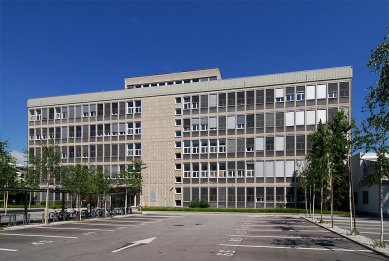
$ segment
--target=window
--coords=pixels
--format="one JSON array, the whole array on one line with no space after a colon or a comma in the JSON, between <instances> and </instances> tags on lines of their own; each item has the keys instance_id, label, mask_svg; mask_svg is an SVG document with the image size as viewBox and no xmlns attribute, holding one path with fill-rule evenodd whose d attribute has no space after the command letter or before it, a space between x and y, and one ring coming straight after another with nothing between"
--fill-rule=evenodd
<instances>
[{"instance_id":1,"label":"window","mask_svg":"<svg viewBox=\"0 0 389 261\"><path fill-rule=\"evenodd\" d=\"M190 168L190 164L184 164L184 168L183 175L184 178L190 178L190 172L191 174Z\"/></svg>"},{"instance_id":2,"label":"window","mask_svg":"<svg viewBox=\"0 0 389 261\"><path fill-rule=\"evenodd\" d=\"M176 97L175 99L175 103L178 104L182 103L181 102L181 97Z\"/></svg>"},{"instance_id":3,"label":"window","mask_svg":"<svg viewBox=\"0 0 389 261\"><path fill-rule=\"evenodd\" d=\"M224 139L220 139L219 142L219 153L225 153L226 151L226 141Z\"/></svg>"},{"instance_id":4,"label":"window","mask_svg":"<svg viewBox=\"0 0 389 261\"><path fill-rule=\"evenodd\" d=\"M184 110L189 110L190 108L190 97L184 97Z\"/></svg>"},{"instance_id":5,"label":"window","mask_svg":"<svg viewBox=\"0 0 389 261\"><path fill-rule=\"evenodd\" d=\"M182 188L179 187L175 188L175 194L181 194L181 189Z\"/></svg>"},{"instance_id":6,"label":"window","mask_svg":"<svg viewBox=\"0 0 389 261\"><path fill-rule=\"evenodd\" d=\"M324 84L318 84L316 87L316 93L317 99L325 99L327 95L326 96L327 92L327 86Z\"/></svg>"},{"instance_id":7,"label":"window","mask_svg":"<svg viewBox=\"0 0 389 261\"><path fill-rule=\"evenodd\" d=\"M176 119L175 122L175 126L181 126L181 119Z\"/></svg>"},{"instance_id":8,"label":"window","mask_svg":"<svg viewBox=\"0 0 389 261\"><path fill-rule=\"evenodd\" d=\"M208 130L208 118L202 118L200 119L201 123L201 130L204 131Z\"/></svg>"},{"instance_id":9,"label":"window","mask_svg":"<svg viewBox=\"0 0 389 261\"><path fill-rule=\"evenodd\" d=\"M182 135L180 130L176 130L178 131L175 131L175 137L181 137Z\"/></svg>"},{"instance_id":10,"label":"window","mask_svg":"<svg viewBox=\"0 0 389 261\"><path fill-rule=\"evenodd\" d=\"M175 148L181 148L181 141L176 141L175 144Z\"/></svg>"},{"instance_id":11,"label":"window","mask_svg":"<svg viewBox=\"0 0 389 261\"><path fill-rule=\"evenodd\" d=\"M294 101L294 94L287 94L286 97L286 101L289 102Z\"/></svg>"},{"instance_id":12,"label":"window","mask_svg":"<svg viewBox=\"0 0 389 261\"><path fill-rule=\"evenodd\" d=\"M301 101L304 100L305 96L304 92L300 92L302 91L296 93L296 99L297 101Z\"/></svg>"},{"instance_id":13,"label":"window","mask_svg":"<svg viewBox=\"0 0 389 261\"><path fill-rule=\"evenodd\" d=\"M246 177L254 177L254 164L252 161L251 163L247 163L246 166Z\"/></svg>"},{"instance_id":14,"label":"window","mask_svg":"<svg viewBox=\"0 0 389 261\"><path fill-rule=\"evenodd\" d=\"M243 115L238 115L237 118L237 129L244 129L245 120L245 116Z\"/></svg>"},{"instance_id":15,"label":"window","mask_svg":"<svg viewBox=\"0 0 389 261\"><path fill-rule=\"evenodd\" d=\"M141 113L141 101L140 100L136 100L135 103L135 113Z\"/></svg>"},{"instance_id":16,"label":"window","mask_svg":"<svg viewBox=\"0 0 389 261\"><path fill-rule=\"evenodd\" d=\"M136 135L141 134L141 122L135 122L134 134Z\"/></svg>"},{"instance_id":17,"label":"window","mask_svg":"<svg viewBox=\"0 0 389 261\"><path fill-rule=\"evenodd\" d=\"M181 108L176 108L175 111L175 115L181 115L182 113Z\"/></svg>"},{"instance_id":18,"label":"window","mask_svg":"<svg viewBox=\"0 0 389 261\"><path fill-rule=\"evenodd\" d=\"M191 150L190 143L190 141L183 141L183 146L184 146L183 150L183 154L190 154Z\"/></svg>"},{"instance_id":19,"label":"window","mask_svg":"<svg viewBox=\"0 0 389 261\"><path fill-rule=\"evenodd\" d=\"M210 144L209 151L211 153L217 153L217 140L210 140Z\"/></svg>"},{"instance_id":20,"label":"window","mask_svg":"<svg viewBox=\"0 0 389 261\"><path fill-rule=\"evenodd\" d=\"M340 82L339 87L339 97L344 98L348 98L349 96L349 82Z\"/></svg>"},{"instance_id":21,"label":"window","mask_svg":"<svg viewBox=\"0 0 389 261\"><path fill-rule=\"evenodd\" d=\"M195 154L199 154L199 141L192 141L192 153Z\"/></svg>"},{"instance_id":22,"label":"window","mask_svg":"<svg viewBox=\"0 0 389 261\"><path fill-rule=\"evenodd\" d=\"M328 98L337 98L337 91L332 91L334 92L329 92L328 94Z\"/></svg>"},{"instance_id":23,"label":"window","mask_svg":"<svg viewBox=\"0 0 389 261\"><path fill-rule=\"evenodd\" d=\"M215 117L210 117L209 120L209 129L212 130L217 130L217 118Z\"/></svg>"},{"instance_id":24,"label":"window","mask_svg":"<svg viewBox=\"0 0 389 261\"><path fill-rule=\"evenodd\" d=\"M141 144L139 143L137 144L135 144L135 156L141 156Z\"/></svg>"},{"instance_id":25,"label":"window","mask_svg":"<svg viewBox=\"0 0 389 261\"><path fill-rule=\"evenodd\" d=\"M175 153L175 159L181 159L182 157L181 158L181 153Z\"/></svg>"},{"instance_id":26,"label":"window","mask_svg":"<svg viewBox=\"0 0 389 261\"><path fill-rule=\"evenodd\" d=\"M127 151L127 156L133 156L134 154L133 144L128 144Z\"/></svg>"},{"instance_id":27,"label":"window","mask_svg":"<svg viewBox=\"0 0 389 261\"><path fill-rule=\"evenodd\" d=\"M127 114L133 114L134 110L134 102L132 101L128 101L127 104Z\"/></svg>"},{"instance_id":28,"label":"window","mask_svg":"<svg viewBox=\"0 0 389 261\"><path fill-rule=\"evenodd\" d=\"M199 131L199 119L197 118L193 118L192 121L192 131Z\"/></svg>"},{"instance_id":29,"label":"window","mask_svg":"<svg viewBox=\"0 0 389 261\"><path fill-rule=\"evenodd\" d=\"M282 88L279 88L275 89L275 100L278 104L279 103L284 101L284 89Z\"/></svg>"},{"instance_id":30,"label":"window","mask_svg":"<svg viewBox=\"0 0 389 261\"><path fill-rule=\"evenodd\" d=\"M363 196L362 202L363 201L362 203L364 204L368 204L369 201L368 196L368 191L364 191L361 193L363 193L362 197Z\"/></svg>"},{"instance_id":31,"label":"window","mask_svg":"<svg viewBox=\"0 0 389 261\"><path fill-rule=\"evenodd\" d=\"M201 154L205 154L208 153L208 140L201 140Z\"/></svg>"},{"instance_id":32,"label":"window","mask_svg":"<svg viewBox=\"0 0 389 261\"><path fill-rule=\"evenodd\" d=\"M175 183L181 183L181 177L175 177ZM176 164L176 166L177 168L177 165L180 165L180 170L182 168L181 165L181 164Z\"/></svg>"}]
</instances>

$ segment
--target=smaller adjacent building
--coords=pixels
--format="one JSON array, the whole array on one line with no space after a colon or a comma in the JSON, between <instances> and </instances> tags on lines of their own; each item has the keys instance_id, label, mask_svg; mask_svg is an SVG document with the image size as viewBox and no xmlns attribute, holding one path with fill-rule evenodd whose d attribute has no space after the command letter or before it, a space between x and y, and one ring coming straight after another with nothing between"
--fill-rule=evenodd
<instances>
[{"instance_id":1,"label":"smaller adjacent building","mask_svg":"<svg viewBox=\"0 0 389 261\"><path fill-rule=\"evenodd\" d=\"M361 180L364 175L367 175L378 171L376 164L377 158L377 154L372 152L367 153L360 153L353 156L351 161L352 163L353 180L354 196L356 211L358 213L377 215L380 213L379 190L379 185L365 186L361 184ZM389 217L389 180L383 180L384 198L384 215Z\"/></svg>"}]
</instances>

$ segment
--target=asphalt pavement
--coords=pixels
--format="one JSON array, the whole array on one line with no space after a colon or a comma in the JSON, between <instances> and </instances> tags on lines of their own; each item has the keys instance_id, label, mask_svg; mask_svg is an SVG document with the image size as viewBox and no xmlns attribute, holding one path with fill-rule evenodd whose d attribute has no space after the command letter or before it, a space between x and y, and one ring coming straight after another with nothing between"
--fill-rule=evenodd
<instances>
[{"instance_id":1,"label":"asphalt pavement","mask_svg":"<svg viewBox=\"0 0 389 261\"><path fill-rule=\"evenodd\" d=\"M363 247L304 220L298 216L219 213L215 214L199 213L174 213L150 212L139 215L118 216L113 218L88 220L83 222L59 223L48 226L36 226L20 230L12 230L0 231L0 260L142 260L267 260L351 260L355 261L386 260L388 259Z\"/></svg>"}]
</instances>

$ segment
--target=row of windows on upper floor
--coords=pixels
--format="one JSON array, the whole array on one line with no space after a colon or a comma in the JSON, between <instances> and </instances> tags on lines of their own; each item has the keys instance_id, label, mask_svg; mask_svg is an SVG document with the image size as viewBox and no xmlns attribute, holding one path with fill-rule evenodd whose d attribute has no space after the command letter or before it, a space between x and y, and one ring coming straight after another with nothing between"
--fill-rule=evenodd
<instances>
[{"instance_id":1,"label":"row of windows on upper floor","mask_svg":"<svg viewBox=\"0 0 389 261\"><path fill-rule=\"evenodd\" d=\"M191 79L177 80L173 81L161 82L148 83L133 85L126 85L126 89L143 88L172 85L183 84L191 83L202 82L217 80L217 79L216 75L211 77L195 78Z\"/></svg>"},{"instance_id":2,"label":"row of windows on upper floor","mask_svg":"<svg viewBox=\"0 0 389 261\"><path fill-rule=\"evenodd\" d=\"M142 154L142 147L141 143L122 143L120 144L93 144L87 145L65 146L60 146L59 149L62 155L62 159L83 158L94 158L98 157L105 158L109 158L111 161L114 157L116 159L120 157L124 158L127 157L140 157ZM29 155L40 155L41 150L40 146L36 148L29 148Z\"/></svg>"},{"instance_id":3,"label":"row of windows on upper floor","mask_svg":"<svg viewBox=\"0 0 389 261\"><path fill-rule=\"evenodd\" d=\"M271 178L275 177L280 178L291 178L295 176L295 170L302 170L305 161L285 160L269 160L267 161L222 161L214 162L192 163L182 163L182 174L183 178L226 178L236 178L234 177L242 178L246 177ZM181 170L181 165L176 166L176 170Z\"/></svg>"},{"instance_id":4,"label":"row of windows on upper floor","mask_svg":"<svg viewBox=\"0 0 389 261\"><path fill-rule=\"evenodd\" d=\"M288 127L319 124L320 120L324 125L327 121L327 118L331 118L333 117L334 113L339 110L336 108L330 108L328 111L328 117L327 116L327 109L311 109L294 111L262 113L241 115L235 115L194 118L175 119L175 126L183 126L183 132L217 130L225 130L259 128L263 128L282 127L286 126ZM341 108L347 113L348 113L348 108Z\"/></svg>"},{"instance_id":5,"label":"row of windows on upper floor","mask_svg":"<svg viewBox=\"0 0 389 261\"><path fill-rule=\"evenodd\" d=\"M29 140L40 140L59 139L76 138L99 137L103 137L131 135L141 135L142 132L140 120L135 122L122 123L102 124L82 125L68 126L57 127L41 128L29 128Z\"/></svg>"},{"instance_id":6,"label":"row of windows on upper floor","mask_svg":"<svg viewBox=\"0 0 389 261\"><path fill-rule=\"evenodd\" d=\"M90 104L65 106L58 106L46 108L32 109L29 110L29 121L38 121L68 119L78 119L99 116L114 116L130 114L141 114L141 100L130 100L132 101Z\"/></svg>"},{"instance_id":7,"label":"row of windows on upper floor","mask_svg":"<svg viewBox=\"0 0 389 261\"><path fill-rule=\"evenodd\" d=\"M254 156L254 152L261 152L260 155L265 155L262 153L266 152L266 156L274 156L274 152L276 152L277 156L284 155L284 151L286 151L288 155L294 155L295 150L302 153L305 153L305 149L307 144L307 151L311 151L313 145L309 135L298 134L296 135L289 135L283 136L279 135L275 136L258 136L245 138L211 139L191 140L177 141L175 144L175 148L182 148L181 153L176 153L176 159L182 159L182 155L186 155L203 154L213 154L218 155L227 153L229 156L236 157Z\"/></svg>"},{"instance_id":8,"label":"row of windows on upper floor","mask_svg":"<svg viewBox=\"0 0 389 261\"><path fill-rule=\"evenodd\" d=\"M342 98L349 98L350 94L349 82L340 82L338 88L338 82L333 83L290 87L263 88L254 90L241 91L223 92L199 95L176 97L176 104L180 104L183 103L183 110L196 109L204 109L231 106L243 106L269 104L309 100L333 99Z\"/></svg>"}]
</instances>

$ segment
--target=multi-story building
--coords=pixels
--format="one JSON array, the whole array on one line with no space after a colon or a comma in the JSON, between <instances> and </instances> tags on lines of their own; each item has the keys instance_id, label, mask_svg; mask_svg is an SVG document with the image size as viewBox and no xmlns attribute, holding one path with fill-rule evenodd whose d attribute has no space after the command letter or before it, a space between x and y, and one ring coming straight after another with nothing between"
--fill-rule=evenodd
<instances>
[{"instance_id":1,"label":"multi-story building","mask_svg":"<svg viewBox=\"0 0 389 261\"><path fill-rule=\"evenodd\" d=\"M309 136L320 120L324 123L338 110L344 110L351 116L351 89L352 67L333 68L222 80L218 69L213 69L125 78L125 90L103 92L33 99L28 100L29 120L29 153L38 153L41 145L51 139L62 148L62 164L78 164L103 165L112 178L134 159L141 159L149 167L142 172L144 182L141 206L187 206L192 199L207 200L212 207L265 208L287 206L296 207L303 199L297 188L295 174L304 164L304 157L311 148Z\"/></svg>"},{"instance_id":2,"label":"multi-story building","mask_svg":"<svg viewBox=\"0 0 389 261\"><path fill-rule=\"evenodd\" d=\"M351 160L352 164L352 172L353 184L354 196L355 208L358 213L368 214L373 215L380 215L380 189L378 184L376 184L369 186L363 184L362 179L367 175L377 174L380 170L377 166L377 154L374 152L370 152L366 153L359 153L354 155ZM383 197L383 212L385 216L389 216L389 180L385 177L382 182L384 196Z\"/></svg>"}]
</instances>

